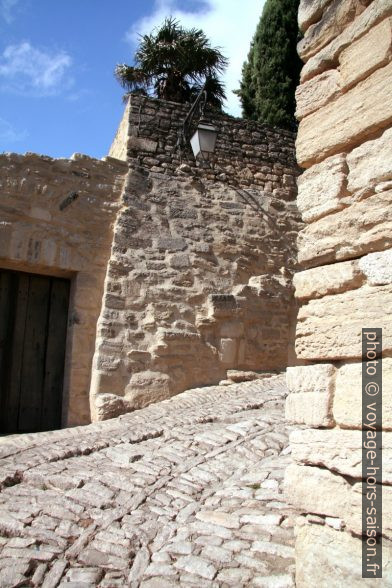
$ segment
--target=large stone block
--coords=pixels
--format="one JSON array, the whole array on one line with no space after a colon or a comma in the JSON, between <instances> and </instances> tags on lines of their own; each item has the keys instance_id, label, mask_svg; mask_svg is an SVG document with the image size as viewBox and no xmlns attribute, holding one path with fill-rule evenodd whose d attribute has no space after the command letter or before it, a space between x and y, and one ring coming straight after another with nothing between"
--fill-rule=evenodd
<instances>
[{"instance_id":1,"label":"large stone block","mask_svg":"<svg viewBox=\"0 0 392 588\"><path fill-rule=\"evenodd\" d=\"M329 360L361 357L361 338L362 328L367 326L383 328L383 348L384 352L392 351L392 285L373 287L366 285L355 290L314 300L303 306L299 311L296 335L296 351L299 358L310 360Z\"/></svg>"},{"instance_id":2,"label":"large stone block","mask_svg":"<svg viewBox=\"0 0 392 588\"><path fill-rule=\"evenodd\" d=\"M341 199L347 195L346 185L347 179L347 169L346 158L344 154L341 154L331 157L305 171L297 180L298 188L297 205L304 221L308 223L316 220L321 217L344 208L345 204Z\"/></svg>"},{"instance_id":3,"label":"large stone block","mask_svg":"<svg viewBox=\"0 0 392 588\"><path fill-rule=\"evenodd\" d=\"M170 388L170 378L168 374L146 370L132 375L129 383L125 389L124 403L128 412L147 406L152 403L160 401L173 395Z\"/></svg>"},{"instance_id":4,"label":"large stone block","mask_svg":"<svg viewBox=\"0 0 392 588\"><path fill-rule=\"evenodd\" d=\"M332 430L322 430L310 429L293 431L290 436L290 443L293 459L297 462L305 465L320 466L348 477L357 478L362 478L362 430L343 430L336 428ZM384 432L382 436L383 463L382 484L392 484L392 432Z\"/></svg>"},{"instance_id":5,"label":"large stone block","mask_svg":"<svg viewBox=\"0 0 392 588\"><path fill-rule=\"evenodd\" d=\"M300 512L308 513L312 513L340 518L345 513L351 512L352 508L351 501L351 485L342 477L334 474L328 470L315 467L292 464L286 468L284 483L284 489L290 503L296 507Z\"/></svg>"},{"instance_id":6,"label":"large stone block","mask_svg":"<svg viewBox=\"0 0 392 588\"><path fill-rule=\"evenodd\" d=\"M353 363L342 366L338 371L336 379L336 387L333 405L333 414L337 424L343 428L353 428L360 429L362 425L362 363ZM392 358L383 358L382 363L383 387L382 393L383 405L383 430L392 430Z\"/></svg>"},{"instance_id":7,"label":"large stone block","mask_svg":"<svg viewBox=\"0 0 392 588\"><path fill-rule=\"evenodd\" d=\"M352 192L365 189L374 189L378 184L392 179L392 127L383 133L380 137L374 140L367 141L357 148L352 151L347 157L347 162L349 170L348 177L348 189Z\"/></svg>"},{"instance_id":8,"label":"large stone block","mask_svg":"<svg viewBox=\"0 0 392 588\"><path fill-rule=\"evenodd\" d=\"M306 116L317 110L336 97L341 92L340 83L340 76L338 70L329 70L298 86L296 92L296 118L300 120Z\"/></svg>"},{"instance_id":9,"label":"large stone block","mask_svg":"<svg viewBox=\"0 0 392 588\"><path fill-rule=\"evenodd\" d=\"M369 197L331 215L321 218L304 228L300 233L298 239L298 258L300 263L306 265L322 265L337 260L342 260L360 256L372 252L390 249L392 245L392 191L386 191Z\"/></svg>"},{"instance_id":10,"label":"large stone block","mask_svg":"<svg viewBox=\"0 0 392 588\"><path fill-rule=\"evenodd\" d=\"M333 154L359 144L377 130L388 126L392 119L392 102L390 98L390 90L392 82L392 62L386 66L377 70L350 90L322 108L306 117L300 122L297 139L297 160L301 166L307 168Z\"/></svg>"},{"instance_id":11,"label":"large stone block","mask_svg":"<svg viewBox=\"0 0 392 588\"><path fill-rule=\"evenodd\" d=\"M298 20L299 28L304 32L312 24L318 21L321 17L324 11L327 6L332 0L301 0L298 11Z\"/></svg>"},{"instance_id":12,"label":"large stone block","mask_svg":"<svg viewBox=\"0 0 392 588\"><path fill-rule=\"evenodd\" d=\"M353 84L366 77L376 69L385 65L390 61L392 53L392 18L387 18L372 29L365 35L345 49L339 56L339 69L341 77L341 83L342 87L352 86Z\"/></svg>"},{"instance_id":13,"label":"large stone block","mask_svg":"<svg viewBox=\"0 0 392 588\"><path fill-rule=\"evenodd\" d=\"M335 387L336 367L332 364L324 363L322 364L318 364L290 367L287 368L286 375L286 383L290 393L298 394L301 393L312 393L312 392L332 394Z\"/></svg>"},{"instance_id":14,"label":"large stone block","mask_svg":"<svg viewBox=\"0 0 392 588\"><path fill-rule=\"evenodd\" d=\"M285 417L287 422L298 424L305 424L312 427L330 427L334 426L334 421L332 415L332 397L327 393L318 393L309 392L305 393L291 394L286 398L285 411Z\"/></svg>"},{"instance_id":15,"label":"large stone block","mask_svg":"<svg viewBox=\"0 0 392 588\"><path fill-rule=\"evenodd\" d=\"M128 140L128 149L138 151L143 151L152 153L156 152L158 144L157 142L147 138L143 137L134 136L130 136Z\"/></svg>"},{"instance_id":16,"label":"large stone block","mask_svg":"<svg viewBox=\"0 0 392 588\"><path fill-rule=\"evenodd\" d=\"M351 22L360 14L365 10L366 6L372 0L346 0L343 2L340 0L333 0L326 7L319 21L309 26L304 36L298 44L297 49L301 58L306 61L323 47L340 34L347 26Z\"/></svg>"},{"instance_id":17,"label":"large stone block","mask_svg":"<svg viewBox=\"0 0 392 588\"><path fill-rule=\"evenodd\" d=\"M353 22L346 27L344 31L314 56L310 58L303 68L301 74L301 83L320 73L338 64L338 58L341 52L352 44L385 18L392 15L392 0L373 0L363 13L357 17ZM316 7L316 2L312 2Z\"/></svg>"},{"instance_id":18,"label":"large stone block","mask_svg":"<svg viewBox=\"0 0 392 588\"><path fill-rule=\"evenodd\" d=\"M362 535L362 482L352 484L340 475L318 467L292 464L286 470L284 484L285 492L290 503L301 512L340 518L345 524L347 529L359 535ZM383 533L389 539L392 535L392 487L388 485L383 485Z\"/></svg>"},{"instance_id":19,"label":"large stone block","mask_svg":"<svg viewBox=\"0 0 392 588\"><path fill-rule=\"evenodd\" d=\"M362 579L362 541L346 532L337 531L327 526L313 525L308 524L297 528L296 551L296 587L301 588L310 588L316 586L320 588L345 588L349 586L353 588L374 587L377 581L386 587L392 585L392 546L390 541L383 541L383 580Z\"/></svg>"},{"instance_id":20,"label":"large stone block","mask_svg":"<svg viewBox=\"0 0 392 588\"><path fill-rule=\"evenodd\" d=\"M352 487L352 497L351 501L352 505L352 509L348 513L346 517L347 523L347 528L356 534L361 534L362 530L362 482L357 482ZM382 508L383 522L382 529L383 535L389 539L392 539L392 486L388 485L382 485L382 495L383 501Z\"/></svg>"},{"instance_id":21,"label":"large stone block","mask_svg":"<svg viewBox=\"0 0 392 588\"><path fill-rule=\"evenodd\" d=\"M359 268L366 277L369 284L372 285L384 285L392 283L392 249L390 249L385 251L372 253L362 257L359 261Z\"/></svg>"},{"instance_id":22,"label":"large stone block","mask_svg":"<svg viewBox=\"0 0 392 588\"><path fill-rule=\"evenodd\" d=\"M285 411L287 420L292 423L305 424L315 427L321 426L326 427L333 426L334 422L332 415L332 404L335 381L336 368L331 364L315 364L303 366L288 367L286 373L286 383L290 393L286 401Z\"/></svg>"},{"instance_id":23,"label":"large stone block","mask_svg":"<svg viewBox=\"0 0 392 588\"><path fill-rule=\"evenodd\" d=\"M293 282L295 289L295 296L300 300L313 299L354 289L362 285L364 277L359 268L357 260L353 260L309 269L295 274Z\"/></svg>"}]
</instances>

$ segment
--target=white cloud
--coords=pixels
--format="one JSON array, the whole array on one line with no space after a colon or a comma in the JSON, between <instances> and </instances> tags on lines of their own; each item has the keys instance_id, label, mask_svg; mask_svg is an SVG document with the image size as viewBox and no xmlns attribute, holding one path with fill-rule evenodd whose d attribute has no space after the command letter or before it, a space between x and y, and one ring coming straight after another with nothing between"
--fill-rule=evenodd
<instances>
[{"instance_id":1,"label":"white cloud","mask_svg":"<svg viewBox=\"0 0 392 588\"><path fill-rule=\"evenodd\" d=\"M2 90L30 96L45 96L54 95L70 88L74 81L69 77L68 72L72 62L71 57L63 51L57 51L51 52L35 48L28 42L23 42L19 44L7 46L0 58L0 85Z\"/></svg>"},{"instance_id":2,"label":"white cloud","mask_svg":"<svg viewBox=\"0 0 392 588\"><path fill-rule=\"evenodd\" d=\"M11 123L4 119L0 117L0 141L3 141L5 143L13 143L21 141L25 139L28 135L27 130L19 131L15 130Z\"/></svg>"},{"instance_id":3,"label":"white cloud","mask_svg":"<svg viewBox=\"0 0 392 588\"><path fill-rule=\"evenodd\" d=\"M14 19L13 14L14 9L15 9L19 2L19 0L1 0L0 3L0 13L1 17L5 20L7 24L10 24L13 20Z\"/></svg>"},{"instance_id":4,"label":"white cloud","mask_svg":"<svg viewBox=\"0 0 392 588\"><path fill-rule=\"evenodd\" d=\"M226 109L229 113L235 116L241 116L241 109L239 100L232 90L238 89L241 76L242 65L247 56L253 36L263 8L264 0L236 0L198 0L198 9L186 9L187 2L182 0L180 9L178 7L179 1L173 0L156 0L152 14L136 22L128 31L126 37L131 44L133 49L138 42L138 34L150 33L153 28L161 24L166 17L171 15L179 20L184 27L189 28L194 27L201 28L210 40L212 45L221 47L223 53L229 60L229 66L223 77L226 87L227 98ZM196 4L194 2L188 6Z\"/></svg>"}]
</instances>

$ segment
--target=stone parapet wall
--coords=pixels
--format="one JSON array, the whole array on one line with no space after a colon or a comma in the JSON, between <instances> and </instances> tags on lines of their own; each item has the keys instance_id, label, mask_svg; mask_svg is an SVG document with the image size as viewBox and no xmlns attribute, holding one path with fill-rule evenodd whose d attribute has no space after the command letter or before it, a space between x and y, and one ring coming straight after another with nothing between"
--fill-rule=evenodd
<instances>
[{"instance_id":1,"label":"stone parapet wall","mask_svg":"<svg viewBox=\"0 0 392 588\"><path fill-rule=\"evenodd\" d=\"M0 268L69 278L71 282L71 297L69 313L63 409L63 423L70 426L90 422L88 395L95 338L96 324L100 310L107 263L110 253L113 226L119 207L123 181L128 167L122 162L109 158L105 161L99 161L76 153L71 159L55 159L34 154L2 154L0 158Z\"/></svg>"},{"instance_id":2,"label":"stone parapet wall","mask_svg":"<svg viewBox=\"0 0 392 588\"><path fill-rule=\"evenodd\" d=\"M229 369L260 371L284 369L287 365L292 339L290 326L295 310L290 280L296 265L295 241L300 223L295 201L298 170L294 160L294 138L291 133L221 115L208 114L218 129L217 149L210 164L197 164L188 148L181 153L176 148L178 133L189 106L133 96L129 106L128 164L130 168L122 197L122 207L117 219L105 286L104 300L98 327L91 393L93 419L103 419L144 406L190 388L219 382Z\"/></svg>"},{"instance_id":3,"label":"stone parapet wall","mask_svg":"<svg viewBox=\"0 0 392 588\"><path fill-rule=\"evenodd\" d=\"M302 269L294 278L295 295L300 306L296 331L296 354L305 365L287 369L287 382L290 392L285 406L288 422L307 425L307 429L292 433L291 440L293 463L286 473L286 491L291 502L304 513L297 530L297 586L304 587L339 585L372 586L375 581L361 579L361 504L362 498L361 441L362 397L361 332L364 327L383 327L383 460L383 586L392 583L392 495L391 491L392 437L391 429L392 339L392 106L392 2L388 0L301 1L298 20L305 35L298 49L305 62L297 95L297 115L300 120L297 142L297 160L305 170L298 182L298 207L306 224L298 238L298 258Z\"/></svg>"},{"instance_id":4,"label":"stone parapet wall","mask_svg":"<svg viewBox=\"0 0 392 588\"><path fill-rule=\"evenodd\" d=\"M196 164L188 138L183 149L176 147L189 106L166 101L134 96L129 105L128 163L134 168L140 166L152 173L170 175L188 175L239 187L253 187L269 193L278 198L288 199L296 193L295 178L297 174L293 144L295 136L292 132L214 112L206 111L205 118L213 123L218 132L212 166ZM197 115L188 135L192 134L198 121Z\"/></svg>"}]
</instances>

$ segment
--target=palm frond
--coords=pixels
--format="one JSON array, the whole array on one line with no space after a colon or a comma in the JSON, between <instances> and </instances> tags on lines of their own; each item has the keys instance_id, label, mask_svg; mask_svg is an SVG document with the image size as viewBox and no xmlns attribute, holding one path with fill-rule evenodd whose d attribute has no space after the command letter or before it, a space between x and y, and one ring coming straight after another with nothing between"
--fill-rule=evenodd
<instances>
[{"instance_id":1,"label":"palm frond","mask_svg":"<svg viewBox=\"0 0 392 588\"><path fill-rule=\"evenodd\" d=\"M168 16L163 23L149 34L140 37L140 43L134 58L134 67L121 64L116 67L115 74L120 84L132 93L139 92L151 93L159 98L183 102L191 101L208 77L208 101L221 104L225 97L223 84L218 80L218 75L223 73L229 62L218 47L211 47L210 42L202 30L195 28L188 30L184 29L176 19Z\"/></svg>"}]
</instances>

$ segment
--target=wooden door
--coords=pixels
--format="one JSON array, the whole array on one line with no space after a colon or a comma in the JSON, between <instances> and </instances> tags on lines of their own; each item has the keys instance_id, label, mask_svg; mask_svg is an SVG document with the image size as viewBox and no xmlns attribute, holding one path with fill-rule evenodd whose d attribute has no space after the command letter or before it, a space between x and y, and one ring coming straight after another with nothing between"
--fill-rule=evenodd
<instances>
[{"instance_id":1,"label":"wooden door","mask_svg":"<svg viewBox=\"0 0 392 588\"><path fill-rule=\"evenodd\" d=\"M0 433L18 433L51 430L61 427L61 419L65 352L70 285L68 280L0 269Z\"/></svg>"}]
</instances>

